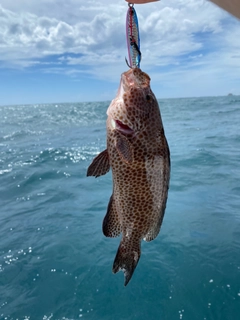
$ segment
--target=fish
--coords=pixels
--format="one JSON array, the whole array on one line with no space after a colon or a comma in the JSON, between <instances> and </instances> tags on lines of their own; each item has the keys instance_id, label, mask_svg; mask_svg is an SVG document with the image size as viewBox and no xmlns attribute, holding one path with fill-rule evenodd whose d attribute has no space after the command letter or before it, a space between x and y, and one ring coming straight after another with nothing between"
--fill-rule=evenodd
<instances>
[{"instance_id":1,"label":"fish","mask_svg":"<svg viewBox=\"0 0 240 320\"><path fill-rule=\"evenodd\" d=\"M107 237L116 237L122 235L119 247L113 265L112 272L116 273L121 270L124 272L124 286L128 284L138 263L141 253L141 240L149 242L155 239L160 231L165 211L168 193L170 176L170 153L157 100L150 87L150 77L139 68L132 68L122 74L118 91L107 110L107 148L94 158L87 171L87 176L100 177L112 169L113 190L102 225L103 234Z\"/></svg>"}]
</instances>

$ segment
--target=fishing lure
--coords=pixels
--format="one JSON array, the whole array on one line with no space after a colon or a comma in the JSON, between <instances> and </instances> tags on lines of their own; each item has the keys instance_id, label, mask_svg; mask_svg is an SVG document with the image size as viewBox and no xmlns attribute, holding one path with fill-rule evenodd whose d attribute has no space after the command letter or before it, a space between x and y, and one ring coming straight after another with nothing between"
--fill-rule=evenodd
<instances>
[{"instance_id":1,"label":"fishing lure","mask_svg":"<svg viewBox=\"0 0 240 320\"><path fill-rule=\"evenodd\" d=\"M140 45L140 39L138 23L137 15L135 10L133 6L133 4L129 4L129 8L127 12L126 21L126 33L128 52L129 58L129 62L128 64L131 68L140 67L141 56Z\"/></svg>"}]
</instances>

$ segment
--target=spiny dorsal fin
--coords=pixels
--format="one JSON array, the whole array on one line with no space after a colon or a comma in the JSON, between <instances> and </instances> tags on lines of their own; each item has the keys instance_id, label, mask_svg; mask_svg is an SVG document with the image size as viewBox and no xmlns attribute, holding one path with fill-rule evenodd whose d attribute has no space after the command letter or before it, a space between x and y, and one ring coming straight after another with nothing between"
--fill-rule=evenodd
<instances>
[{"instance_id":1,"label":"spiny dorsal fin","mask_svg":"<svg viewBox=\"0 0 240 320\"><path fill-rule=\"evenodd\" d=\"M93 176L98 177L107 173L110 169L109 157L108 154L107 149L103 151L100 154L94 158L92 162L88 168L87 172L87 176Z\"/></svg>"},{"instance_id":2,"label":"spiny dorsal fin","mask_svg":"<svg viewBox=\"0 0 240 320\"><path fill-rule=\"evenodd\" d=\"M121 226L118 214L116 209L115 202L113 198L113 196L112 195L109 201L107 212L105 218L104 218L102 227L103 233L106 237L115 237L119 236L122 230L121 231Z\"/></svg>"},{"instance_id":3,"label":"spiny dorsal fin","mask_svg":"<svg viewBox=\"0 0 240 320\"><path fill-rule=\"evenodd\" d=\"M132 148L130 143L126 137L119 133L118 133L116 141L116 148L123 161L124 161L130 164L131 163L133 162L133 153Z\"/></svg>"}]
</instances>

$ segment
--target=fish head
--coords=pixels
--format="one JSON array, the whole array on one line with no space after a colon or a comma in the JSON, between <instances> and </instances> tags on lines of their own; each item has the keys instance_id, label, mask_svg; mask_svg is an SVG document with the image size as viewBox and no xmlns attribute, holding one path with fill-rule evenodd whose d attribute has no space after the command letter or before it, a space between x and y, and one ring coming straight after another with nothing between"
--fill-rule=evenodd
<instances>
[{"instance_id":1,"label":"fish head","mask_svg":"<svg viewBox=\"0 0 240 320\"><path fill-rule=\"evenodd\" d=\"M161 124L161 118L157 100L150 87L150 77L139 68L133 68L121 74L121 79L118 91L115 99L111 103L107 111L108 118L109 130L116 130L128 137L135 137L141 132L145 131L156 124Z\"/></svg>"}]
</instances>

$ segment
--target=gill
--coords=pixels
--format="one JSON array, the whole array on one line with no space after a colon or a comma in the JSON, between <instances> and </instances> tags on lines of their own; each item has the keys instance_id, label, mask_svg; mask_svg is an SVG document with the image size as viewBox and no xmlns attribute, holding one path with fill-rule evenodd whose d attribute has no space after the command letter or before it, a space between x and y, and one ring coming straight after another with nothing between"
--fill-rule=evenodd
<instances>
[{"instance_id":1,"label":"gill","mask_svg":"<svg viewBox=\"0 0 240 320\"><path fill-rule=\"evenodd\" d=\"M127 13L126 20L126 35L128 51L129 61L125 58L127 65L131 68L140 68L141 57L140 44L140 37L138 24L138 20L136 12L133 6L135 6L129 2L128 6L129 6Z\"/></svg>"}]
</instances>

